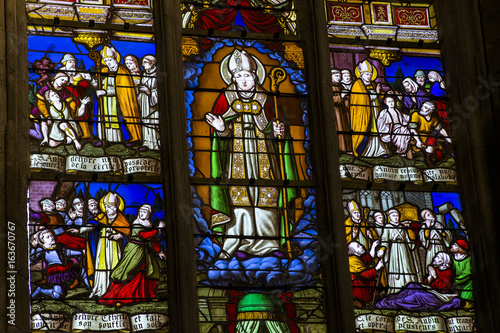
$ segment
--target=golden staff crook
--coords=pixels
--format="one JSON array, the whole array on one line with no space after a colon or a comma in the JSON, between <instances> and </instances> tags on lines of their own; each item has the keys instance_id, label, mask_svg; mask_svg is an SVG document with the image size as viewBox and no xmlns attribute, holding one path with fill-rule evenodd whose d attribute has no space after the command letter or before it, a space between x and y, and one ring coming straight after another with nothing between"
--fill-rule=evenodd
<instances>
[{"instance_id":1,"label":"golden staff crook","mask_svg":"<svg viewBox=\"0 0 500 333\"><path fill-rule=\"evenodd\" d=\"M270 73L271 85L271 91L273 92L274 96L275 115L277 124L280 125L279 116L277 98L277 94L279 90L279 86L287 77L286 71L279 67L275 67ZM287 214L287 200L286 187L282 187L283 210L283 214L285 226L285 235L287 251L289 258L292 258L292 250L291 246L289 224ZM278 146L280 162L281 178L283 180L285 180L284 160L282 142L278 142ZM278 135L278 139L283 139L284 136Z\"/></svg>"}]
</instances>

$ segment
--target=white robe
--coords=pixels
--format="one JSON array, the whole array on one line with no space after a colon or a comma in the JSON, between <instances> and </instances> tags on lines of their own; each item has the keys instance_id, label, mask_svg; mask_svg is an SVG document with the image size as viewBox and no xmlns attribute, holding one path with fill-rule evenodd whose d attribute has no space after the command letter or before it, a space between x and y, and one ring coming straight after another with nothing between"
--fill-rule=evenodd
<instances>
[{"instance_id":1,"label":"white robe","mask_svg":"<svg viewBox=\"0 0 500 333\"><path fill-rule=\"evenodd\" d=\"M388 294L398 293L403 287L412 282L418 283L418 274L413 257L412 251L415 247L415 245L409 237L408 232L404 227L395 226L391 223L387 223L381 237L381 246L386 248L384 256L385 266L387 270L388 280Z\"/></svg>"},{"instance_id":2,"label":"white robe","mask_svg":"<svg viewBox=\"0 0 500 333\"><path fill-rule=\"evenodd\" d=\"M231 206L232 220L226 226L225 238L221 255L221 259L227 259L232 257L238 250L252 255L261 256L280 249L279 243L280 229L280 220L277 208L264 208L258 207L260 191L259 187L252 186L248 186L248 196L253 207L237 206ZM258 142L254 127L250 125L251 129L243 129L243 146L246 176L245 174L246 179L254 178L259 180L259 165ZM242 124L254 124L254 116L249 114L242 114ZM232 171L232 164L236 154L231 153L229 157L228 178L233 178ZM244 236L250 236L248 239Z\"/></svg>"},{"instance_id":3,"label":"white robe","mask_svg":"<svg viewBox=\"0 0 500 333\"><path fill-rule=\"evenodd\" d=\"M433 259L438 252L448 252L447 249L451 244L453 240L453 236L449 230L444 230L444 228L439 222L435 222L437 226L440 225L443 229L439 230L434 228L429 229L425 224L423 224L419 234L422 245L422 247L426 249L426 253L425 268L432 264ZM429 238L425 237L426 231L429 231ZM445 236L442 235L444 232Z\"/></svg>"},{"instance_id":4,"label":"white robe","mask_svg":"<svg viewBox=\"0 0 500 333\"><path fill-rule=\"evenodd\" d=\"M377 125L380 137L381 140L386 143L392 143L396 148L396 153L400 154L404 154L408 151L408 146L411 136L409 129L407 127L409 120L409 116L401 114L396 108L392 112L387 109L381 111L377 120Z\"/></svg>"},{"instance_id":5,"label":"white robe","mask_svg":"<svg viewBox=\"0 0 500 333\"><path fill-rule=\"evenodd\" d=\"M106 293L110 283L110 277L115 267L121 258L122 251L119 242L109 239L108 236L119 233L111 228L103 228L97 245L95 263L95 269L93 283L93 288L89 298L96 296L101 297Z\"/></svg>"},{"instance_id":6,"label":"white robe","mask_svg":"<svg viewBox=\"0 0 500 333\"><path fill-rule=\"evenodd\" d=\"M140 92L137 98L142 121L143 146L144 146L152 150L158 150L160 140L158 128L159 124L158 97L156 71L154 70L151 72L145 72L141 80L140 86L144 86L148 88L150 92L149 95L143 92Z\"/></svg>"}]
</instances>

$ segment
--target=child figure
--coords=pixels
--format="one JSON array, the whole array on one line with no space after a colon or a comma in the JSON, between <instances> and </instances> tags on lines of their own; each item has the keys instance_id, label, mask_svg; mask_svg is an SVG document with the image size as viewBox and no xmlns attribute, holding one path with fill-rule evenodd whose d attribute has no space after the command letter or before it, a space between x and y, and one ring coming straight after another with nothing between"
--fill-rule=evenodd
<instances>
[{"instance_id":1,"label":"child figure","mask_svg":"<svg viewBox=\"0 0 500 333\"><path fill-rule=\"evenodd\" d=\"M81 150L82 146L78 140L75 132L77 125L72 121L72 117L66 104L55 90L50 89L45 92L44 96L47 102L50 104L49 109L50 118L47 122L50 124L55 121L51 128L50 133L48 136L48 140L43 140L40 145L43 146L48 143L50 147L56 147L62 143L66 137L66 144L74 143L76 150ZM81 104L77 112L77 117L82 117L85 112L85 107L90 101L90 97L86 97L81 100Z\"/></svg>"}]
</instances>

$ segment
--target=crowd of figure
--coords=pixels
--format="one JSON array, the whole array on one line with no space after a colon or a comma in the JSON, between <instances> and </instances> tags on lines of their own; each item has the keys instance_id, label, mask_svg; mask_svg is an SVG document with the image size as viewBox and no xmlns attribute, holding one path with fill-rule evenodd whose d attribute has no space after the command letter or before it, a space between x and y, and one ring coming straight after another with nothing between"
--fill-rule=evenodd
<instances>
[{"instance_id":1,"label":"crowd of figure","mask_svg":"<svg viewBox=\"0 0 500 333\"><path fill-rule=\"evenodd\" d=\"M165 225L162 221L156 226L152 223L153 207L146 203L139 207L134 221L130 223L123 213L125 202L117 193L109 192L99 202L91 197L87 202L87 211L85 216L85 201L77 196L68 210L66 201L63 197L55 201L49 198L40 201L41 212L30 212L30 220L34 227L30 241L31 245L30 256L31 265L42 263L43 280L35 282L36 286L31 298L44 297L55 299L64 299L69 289L83 287L89 292L89 298L98 299L99 303L111 306L139 302L156 298L157 284L160 278L160 267L156 258L165 260L166 256L160 245L161 230Z\"/></svg>"},{"instance_id":2,"label":"crowd of figure","mask_svg":"<svg viewBox=\"0 0 500 333\"><path fill-rule=\"evenodd\" d=\"M395 154L410 159L414 158L414 154L423 156L425 164L431 168L451 152L451 142L446 129L448 121L442 121L439 112L444 114L444 110L436 110L438 102L440 109L445 107L443 103L437 100L431 93L431 89L434 84L439 84L441 90L445 88L442 76L437 71L430 71L426 73L422 70L417 70L413 78L407 77L402 82L403 92L388 88L385 92L380 82L376 84L377 74L377 69L368 59L358 64L355 70L357 79L353 82L351 71L335 69L331 70L334 108L336 119L336 128L339 135L339 150L350 155L365 157L387 157Z\"/></svg>"},{"instance_id":3,"label":"crowd of figure","mask_svg":"<svg viewBox=\"0 0 500 333\"><path fill-rule=\"evenodd\" d=\"M355 308L395 309L413 311L438 311L458 309L470 309L473 305L471 266L468 241L465 235L456 236L440 222L435 213L429 209L420 210L420 218L417 222L414 217L410 221L405 210L398 207L390 209L385 213L378 211L373 213L373 223L368 222L370 210L366 208L362 209L356 201L349 201L347 207L350 215L345 222L346 236Z\"/></svg>"},{"instance_id":4,"label":"crowd of figure","mask_svg":"<svg viewBox=\"0 0 500 333\"><path fill-rule=\"evenodd\" d=\"M102 63L97 64L98 72L94 73L86 72L77 67L79 61L73 54L65 54L57 65L46 57L33 63L33 72L40 75L33 92L37 98L31 113L34 125L30 131L31 136L39 141L40 146L54 147L73 144L77 151L81 150L85 144L89 143L96 147L101 147L108 144L124 142L128 148L137 147L139 151L159 150L159 134L158 130L159 118L156 70L156 58L152 55L146 55L141 60L133 55L127 55L121 65L121 56L115 48L105 46L100 53Z\"/></svg>"}]
</instances>

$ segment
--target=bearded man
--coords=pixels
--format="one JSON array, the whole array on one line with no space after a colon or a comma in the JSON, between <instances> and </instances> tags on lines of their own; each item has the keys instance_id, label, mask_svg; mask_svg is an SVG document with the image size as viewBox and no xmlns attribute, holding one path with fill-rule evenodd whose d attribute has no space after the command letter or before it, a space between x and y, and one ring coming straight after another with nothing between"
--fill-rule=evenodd
<instances>
[{"instance_id":1,"label":"bearded man","mask_svg":"<svg viewBox=\"0 0 500 333\"><path fill-rule=\"evenodd\" d=\"M383 260L380 260L375 264L376 249L380 242L379 239L373 243L369 253L368 254L365 247L358 242L354 241L348 244L349 265L350 269L353 288L354 306L358 308L364 307L365 303L372 301L375 290L377 277L377 273L383 268L384 264Z\"/></svg>"}]
</instances>

